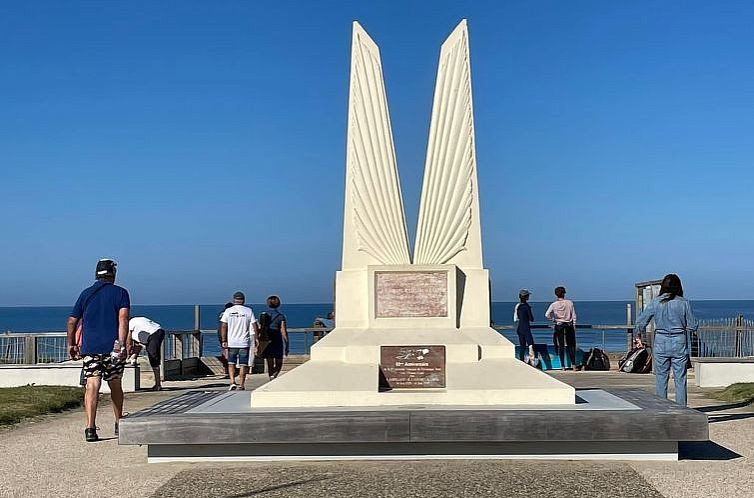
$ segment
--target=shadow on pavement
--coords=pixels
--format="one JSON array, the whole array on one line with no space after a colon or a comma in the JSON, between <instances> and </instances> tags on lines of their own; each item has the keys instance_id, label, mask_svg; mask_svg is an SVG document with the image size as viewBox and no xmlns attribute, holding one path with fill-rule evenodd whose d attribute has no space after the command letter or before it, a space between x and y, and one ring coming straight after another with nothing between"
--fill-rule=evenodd
<instances>
[{"instance_id":1,"label":"shadow on pavement","mask_svg":"<svg viewBox=\"0 0 754 498\"><path fill-rule=\"evenodd\" d=\"M754 417L754 412L750 413L742 413L726 414L712 415L708 417L709 423L725 422L735 420L746 419Z\"/></svg>"},{"instance_id":2,"label":"shadow on pavement","mask_svg":"<svg viewBox=\"0 0 754 498\"><path fill-rule=\"evenodd\" d=\"M698 442L679 442L679 459L686 460L732 460L743 456L712 441L700 441Z\"/></svg>"},{"instance_id":3,"label":"shadow on pavement","mask_svg":"<svg viewBox=\"0 0 754 498\"><path fill-rule=\"evenodd\" d=\"M731 409L742 408L747 406L751 404L751 401L744 401L738 402L719 405L714 405L696 408L696 410L707 413L708 412L720 411L725 410Z\"/></svg>"},{"instance_id":4,"label":"shadow on pavement","mask_svg":"<svg viewBox=\"0 0 754 498\"><path fill-rule=\"evenodd\" d=\"M260 489L241 493L240 494L226 495L225 498L244 498L256 496L266 492L279 490L302 485L314 482L328 480L330 477L314 477L314 478L299 480L287 483L283 483L278 485L264 487Z\"/></svg>"}]
</instances>

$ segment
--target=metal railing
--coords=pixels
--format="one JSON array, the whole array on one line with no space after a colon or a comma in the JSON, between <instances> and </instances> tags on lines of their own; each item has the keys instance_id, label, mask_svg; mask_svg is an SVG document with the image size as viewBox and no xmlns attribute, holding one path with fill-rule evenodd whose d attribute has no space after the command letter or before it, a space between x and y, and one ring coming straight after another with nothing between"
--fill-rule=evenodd
<instances>
[{"instance_id":1,"label":"metal railing","mask_svg":"<svg viewBox=\"0 0 754 498\"><path fill-rule=\"evenodd\" d=\"M603 350L609 350L607 340L609 335L616 336L619 334L625 338L625 350L630 350L632 346L633 334L633 325L629 323L621 325L591 324L579 324L576 325L577 331L577 338L578 342L587 344L591 347L599 347ZM551 331L553 328L552 324L531 324L531 327L534 331L535 341L546 339L546 343L551 340L548 335L546 338L542 333L538 334L537 331ZM493 325L492 328L502 333L515 343L516 341L516 325Z\"/></svg>"},{"instance_id":2,"label":"metal railing","mask_svg":"<svg viewBox=\"0 0 754 498\"><path fill-rule=\"evenodd\" d=\"M39 363L51 363L64 361L68 359L67 339L65 332L37 332L33 333L10 333L0 334L0 364L6 363L34 364Z\"/></svg>"},{"instance_id":3,"label":"metal railing","mask_svg":"<svg viewBox=\"0 0 754 498\"><path fill-rule=\"evenodd\" d=\"M0 335L0 364L28 364L61 362L69 360L66 333L61 331L49 332L17 333L7 332ZM166 334L163 346L163 359L168 360L204 357L205 351L205 340L215 350L219 353L215 330L168 330ZM310 327L308 328L291 328L287 330L291 337L292 345L297 346L291 351L300 354L309 354L311 346L318 340L326 335L331 329Z\"/></svg>"},{"instance_id":4,"label":"metal railing","mask_svg":"<svg viewBox=\"0 0 754 498\"><path fill-rule=\"evenodd\" d=\"M745 319L741 314L734 318L707 320L700 321L699 328L695 337L692 337L692 354L695 349L699 357L730 357L737 358L754 356L754 320Z\"/></svg>"},{"instance_id":5,"label":"metal railing","mask_svg":"<svg viewBox=\"0 0 754 498\"><path fill-rule=\"evenodd\" d=\"M697 333L692 339L692 356L707 357L741 357L754 356L754 320L746 320L740 314L737 318L702 320ZM0 334L0 364L27 364L60 362L68 360L66 332L55 332L11 333ZM167 330L163 350L163 359L170 360L196 358L209 354L220 354L216 330ZM630 349L633 336L633 325L629 323L620 325L577 324L580 342L597 346L601 344L603 350L607 349L609 337L619 333L626 338L626 348ZM292 353L310 355L311 346L333 329L316 327L288 328ZM515 325L493 325L494 329L515 339ZM532 324L532 329L540 331L540 340L548 338L541 333L553 327L548 324Z\"/></svg>"}]
</instances>

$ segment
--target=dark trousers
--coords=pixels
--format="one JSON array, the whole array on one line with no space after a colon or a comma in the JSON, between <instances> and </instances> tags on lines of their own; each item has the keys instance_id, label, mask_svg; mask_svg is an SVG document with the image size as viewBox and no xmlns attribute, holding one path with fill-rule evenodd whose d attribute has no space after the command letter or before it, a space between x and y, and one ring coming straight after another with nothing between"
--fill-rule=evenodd
<instances>
[{"instance_id":1,"label":"dark trousers","mask_svg":"<svg viewBox=\"0 0 754 498\"><path fill-rule=\"evenodd\" d=\"M560 323L555 325L553 337L553 341L562 366L565 367L564 354L564 350L567 351L572 368L576 366L575 357L576 344L575 327L569 323Z\"/></svg>"},{"instance_id":2,"label":"dark trousers","mask_svg":"<svg viewBox=\"0 0 754 498\"><path fill-rule=\"evenodd\" d=\"M159 329L150 335L147 341L146 349L150 365L153 369L159 367L161 362L161 347L165 337L165 332L163 329Z\"/></svg>"},{"instance_id":3,"label":"dark trousers","mask_svg":"<svg viewBox=\"0 0 754 498\"><path fill-rule=\"evenodd\" d=\"M528 350L529 346L533 346L534 342L532 334L530 329L517 330L518 335L520 348L519 355L519 360L524 361L525 354L528 354Z\"/></svg>"}]
</instances>

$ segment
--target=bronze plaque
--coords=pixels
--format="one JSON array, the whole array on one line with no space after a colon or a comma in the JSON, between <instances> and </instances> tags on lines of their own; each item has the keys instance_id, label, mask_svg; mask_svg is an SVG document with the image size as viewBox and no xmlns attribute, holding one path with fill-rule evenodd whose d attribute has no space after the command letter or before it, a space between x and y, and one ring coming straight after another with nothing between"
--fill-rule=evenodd
<instances>
[{"instance_id":1,"label":"bronze plaque","mask_svg":"<svg viewBox=\"0 0 754 498\"><path fill-rule=\"evenodd\" d=\"M383 272L377 271L375 275L375 310L376 318L444 317L448 317L448 284L446 271L409 271Z\"/></svg>"},{"instance_id":2,"label":"bronze plaque","mask_svg":"<svg viewBox=\"0 0 754 498\"><path fill-rule=\"evenodd\" d=\"M446 363L445 346L440 345L420 346L422 345L413 346L381 346L380 377L381 387L386 388L444 388L446 384Z\"/></svg>"}]
</instances>

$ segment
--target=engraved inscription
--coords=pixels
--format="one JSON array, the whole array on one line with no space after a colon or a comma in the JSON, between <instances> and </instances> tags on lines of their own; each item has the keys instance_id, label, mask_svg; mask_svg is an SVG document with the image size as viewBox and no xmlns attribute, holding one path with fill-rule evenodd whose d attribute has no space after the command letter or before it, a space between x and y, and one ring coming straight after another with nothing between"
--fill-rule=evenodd
<instances>
[{"instance_id":1,"label":"engraved inscription","mask_svg":"<svg viewBox=\"0 0 754 498\"><path fill-rule=\"evenodd\" d=\"M448 317L448 302L447 271L423 271L421 272L375 272L376 297L375 310L376 318L433 317Z\"/></svg>"},{"instance_id":2,"label":"engraved inscription","mask_svg":"<svg viewBox=\"0 0 754 498\"><path fill-rule=\"evenodd\" d=\"M416 345L418 346L382 346L380 368L382 388L445 388L445 346L434 345L426 346Z\"/></svg>"}]
</instances>

